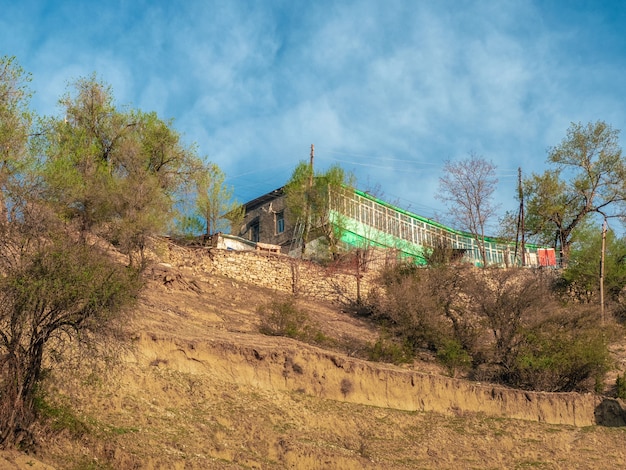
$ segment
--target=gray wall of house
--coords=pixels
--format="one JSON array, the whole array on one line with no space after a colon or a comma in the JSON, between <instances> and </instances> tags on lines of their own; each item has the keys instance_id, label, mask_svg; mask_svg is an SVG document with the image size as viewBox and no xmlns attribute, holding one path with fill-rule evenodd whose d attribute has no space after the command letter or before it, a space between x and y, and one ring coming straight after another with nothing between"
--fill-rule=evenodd
<instances>
[{"instance_id":1,"label":"gray wall of house","mask_svg":"<svg viewBox=\"0 0 626 470\"><path fill-rule=\"evenodd\" d=\"M291 244L293 236L295 223L290 216L285 204L285 196L279 196L271 200L263 203L263 204L248 208L240 231L237 235L243 238L253 241L257 241L281 246L281 251L287 252ZM282 216L282 224L280 221Z\"/></svg>"}]
</instances>

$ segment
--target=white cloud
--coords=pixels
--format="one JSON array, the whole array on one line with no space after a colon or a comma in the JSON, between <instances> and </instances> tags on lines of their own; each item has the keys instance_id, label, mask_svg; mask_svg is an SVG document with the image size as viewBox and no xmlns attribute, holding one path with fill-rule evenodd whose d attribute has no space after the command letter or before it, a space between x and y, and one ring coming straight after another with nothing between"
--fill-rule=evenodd
<instances>
[{"instance_id":1,"label":"white cloud","mask_svg":"<svg viewBox=\"0 0 626 470\"><path fill-rule=\"evenodd\" d=\"M626 42L614 12L604 13L599 4L582 6L588 11L576 12L568 1L549 6L542 2L396 1L250 3L240 1L182 2L111 2L85 6L82 2L60 1L45 7L28 0L8 7L0 22L0 44L14 50L23 66L34 74L35 105L39 112L51 114L68 81L94 73L112 85L117 101L171 118L188 143L196 142L200 153L219 163L230 176L238 194L253 197L284 183L297 161L307 158L311 142L319 149L320 165L341 161L365 184L377 185L395 198L413 202L415 209L434 212L441 205L433 199L443 160L466 157L471 150L497 163L505 177L498 192L500 199L511 198L512 173L521 165L526 173L543 170L546 148L561 141L570 122L603 119L626 131L626 83L622 77L626 59Z\"/></svg>"}]
</instances>

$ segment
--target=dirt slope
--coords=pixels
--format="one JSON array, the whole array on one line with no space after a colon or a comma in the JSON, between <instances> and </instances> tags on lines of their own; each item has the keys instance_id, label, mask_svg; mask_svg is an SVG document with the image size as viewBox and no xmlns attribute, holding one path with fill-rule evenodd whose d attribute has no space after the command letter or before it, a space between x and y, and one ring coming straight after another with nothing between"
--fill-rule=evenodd
<instances>
[{"instance_id":1,"label":"dirt slope","mask_svg":"<svg viewBox=\"0 0 626 470\"><path fill-rule=\"evenodd\" d=\"M285 338L259 335L256 307L276 297L276 292L192 271L162 265L156 268L127 335L133 345L119 365L106 371L80 370L53 377L50 394L66 415L61 424L53 422L39 433L40 448L37 455L4 454L0 469L53 468L227 469L244 468L352 469L467 468L619 468L626 464L626 428L591 425L600 402L597 397L573 394L565 399L548 394L514 395L493 387L447 379L432 362L416 363L411 369L371 363L350 357L350 348L322 349ZM307 310L326 334L356 348L378 337L370 327L330 305L302 300L301 307Z\"/></svg>"}]
</instances>

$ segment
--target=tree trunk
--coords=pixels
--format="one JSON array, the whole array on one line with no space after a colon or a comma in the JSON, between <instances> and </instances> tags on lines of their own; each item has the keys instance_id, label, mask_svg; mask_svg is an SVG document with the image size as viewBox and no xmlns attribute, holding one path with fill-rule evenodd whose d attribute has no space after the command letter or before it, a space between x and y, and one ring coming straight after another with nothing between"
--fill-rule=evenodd
<instances>
[{"instance_id":1,"label":"tree trunk","mask_svg":"<svg viewBox=\"0 0 626 470\"><path fill-rule=\"evenodd\" d=\"M2 385L0 392L0 447L5 448L17 446L31 446L32 440L30 429L35 420L34 396L36 384L40 376L42 353L42 349L39 344L34 344L31 352L17 351L19 347L15 347L5 356L6 362L7 378Z\"/></svg>"}]
</instances>

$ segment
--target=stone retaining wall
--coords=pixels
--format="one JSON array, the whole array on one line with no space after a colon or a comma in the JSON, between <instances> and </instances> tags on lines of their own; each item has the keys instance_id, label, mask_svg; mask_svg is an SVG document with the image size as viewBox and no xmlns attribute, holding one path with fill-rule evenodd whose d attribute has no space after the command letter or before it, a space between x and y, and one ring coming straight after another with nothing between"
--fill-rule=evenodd
<instances>
[{"instance_id":1,"label":"stone retaining wall","mask_svg":"<svg viewBox=\"0 0 626 470\"><path fill-rule=\"evenodd\" d=\"M240 282L244 282L290 294L337 302L348 303L356 301L358 296L357 292L360 288L360 295L365 296L373 284L372 281L376 273L370 270L360 274L360 286L357 286L356 268L348 266L339 267L331 266L327 267L307 261L292 258L281 254L253 251L239 251L210 248L182 248L172 244L168 245L169 254L166 258L168 262L179 267L191 267L208 274L221 275Z\"/></svg>"}]
</instances>

